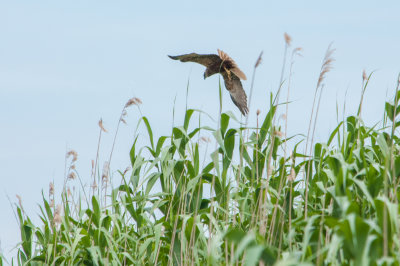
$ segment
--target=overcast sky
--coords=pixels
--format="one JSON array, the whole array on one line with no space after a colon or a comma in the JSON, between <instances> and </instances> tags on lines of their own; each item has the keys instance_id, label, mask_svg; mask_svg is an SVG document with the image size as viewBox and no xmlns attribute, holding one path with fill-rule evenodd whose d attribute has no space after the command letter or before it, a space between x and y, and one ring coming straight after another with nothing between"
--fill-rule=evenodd
<instances>
[{"instance_id":1,"label":"overcast sky","mask_svg":"<svg viewBox=\"0 0 400 266\"><path fill-rule=\"evenodd\" d=\"M0 1L0 184L0 232L1 248L8 257L19 238L18 225L7 197L16 202L16 194L21 195L25 210L37 223L42 190L47 194L49 181L55 180L56 194L60 192L64 176L64 160L66 150L73 149L79 153L77 168L82 179L89 180L92 161L96 155L98 132L97 121L102 118L109 133L104 135L100 152L101 162L109 156L113 137L121 110L129 98L138 96L142 101L141 111L149 118L156 136L170 133L172 121L172 112L175 96L176 124L181 123L185 106L186 84L190 80L188 104L192 108L201 108L216 118L218 111L218 75L203 80L204 66L170 60L167 56L193 52L202 53L216 53L218 48L227 52L250 78L259 52L264 51L263 61L257 72L249 120L254 122L255 110L267 111L270 91L275 92L279 84L284 48L283 33L287 32L292 38L292 48L303 47L302 57L297 58L294 66L288 122L288 134L306 133L313 95L321 63L328 45L332 42L335 49L333 69L327 76L322 97L317 129L317 139L326 141L328 134L336 125L336 100L340 107L346 102L346 114L355 114L359 103L362 71L375 72L366 93L363 115L366 125L373 125L382 118L384 102L391 98L400 68L400 1L239 1L158 1L100 1ZM139 114L137 109L131 108L127 119L128 125L120 128L110 170L125 169L129 164L129 152ZM240 118L239 113L224 89L223 111L232 111ZM243 82L244 89L249 92L250 80ZM141 138L142 145L148 144Z\"/></svg>"}]
</instances>

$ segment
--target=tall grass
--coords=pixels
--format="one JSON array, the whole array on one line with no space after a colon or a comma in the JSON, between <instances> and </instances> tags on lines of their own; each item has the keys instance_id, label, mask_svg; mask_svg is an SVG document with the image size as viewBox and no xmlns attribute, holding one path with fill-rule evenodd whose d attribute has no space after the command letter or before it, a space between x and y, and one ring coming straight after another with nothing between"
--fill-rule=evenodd
<instances>
[{"instance_id":1,"label":"tall grass","mask_svg":"<svg viewBox=\"0 0 400 266\"><path fill-rule=\"evenodd\" d=\"M364 92L371 76L363 75L363 90L357 115L349 116L338 123L326 142L314 143L318 108L318 99L312 106L309 132L305 138L306 146L304 153L299 151L302 140L292 145L293 149L289 152L287 142L294 140L286 135L287 121L283 133L275 121L280 96L271 94L269 107L263 110L264 117L257 111L257 125L241 124L231 112L220 113L217 128L194 121L194 115L200 111L186 108L183 124L172 127L170 135L154 139L153 129L146 116L140 115L138 126L144 125L149 139L147 146L138 142L138 134L134 135L130 152L131 168L119 172L121 185L110 188L109 168L112 157L112 150L101 174L98 170L98 155L93 163L92 178L93 185L89 191L82 191L77 198L67 191L67 183L79 178L74 166L76 159L74 151L68 154L73 157L66 165L66 179L60 205L54 204L54 187L50 186L48 197L43 195L39 225L33 224L19 203L15 206L22 234L17 257L10 263L24 265L240 265L298 265L302 264L333 265L399 265L400 255L399 205L400 143L396 129L399 125L396 118L400 112L399 80L394 91L395 101L386 103L381 126L367 127L360 118ZM328 49L316 86L316 100L323 87L323 77L330 69L332 50ZM118 123L119 128L129 106L141 104L135 97L125 105ZM288 91L294 60L292 55L290 63ZM290 47L290 40L286 39L285 59ZM100 121L99 147L104 127ZM300 49L294 48L292 54L298 53ZM261 54L253 72L261 61ZM283 78L278 90L284 85Z\"/></svg>"}]
</instances>

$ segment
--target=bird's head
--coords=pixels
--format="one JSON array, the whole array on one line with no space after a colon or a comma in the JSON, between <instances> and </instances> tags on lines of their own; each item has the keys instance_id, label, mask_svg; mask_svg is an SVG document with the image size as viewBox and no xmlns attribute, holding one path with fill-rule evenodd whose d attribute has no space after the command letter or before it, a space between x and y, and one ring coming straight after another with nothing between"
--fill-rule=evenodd
<instances>
[{"instance_id":1,"label":"bird's head","mask_svg":"<svg viewBox=\"0 0 400 266\"><path fill-rule=\"evenodd\" d=\"M209 72L209 68L206 68L205 72L204 73L204 79L205 79L211 75L210 70Z\"/></svg>"}]
</instances>

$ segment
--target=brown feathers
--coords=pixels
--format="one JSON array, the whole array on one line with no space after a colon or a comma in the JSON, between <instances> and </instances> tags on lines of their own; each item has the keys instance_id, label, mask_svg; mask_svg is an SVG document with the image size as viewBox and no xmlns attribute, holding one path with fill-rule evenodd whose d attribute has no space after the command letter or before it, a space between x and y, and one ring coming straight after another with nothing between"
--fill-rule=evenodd
<instances>
[{"instance_id":1,"label":"brown feathers","mask_svg":"<svg viewBox=\"0 0 400 266\"><path fill-rule=\"evenodd\" d=\"M227 54L221 50L218 49L218 54L221 60L226 63L229 64L230 68L228 70L232 72L241 79L243 80L247 80L247 78L245 74L239 69L235 61Z\"/></svg>"},{"instance_id":2,"label":"brown feathers","mask_svg":"<svg viewBox=\"0 0 400 266\"><path fill-rule=\"evenodd\" d=\"M172 59L179 60L182 62L193 62L198 63L203 65L207 68L204 73L204 79L210 76L218 73L222 75L224 79L226 89L230 92L230 95L234 103L239 109L244 116L248 113L247 101L247 97L245 92L243 89L240 79L245 80L247 79L245 74L240 70L236 63L229 55L222 51L218 49L218 55L214 54L208 54L202 55L194 53L176 56L168 56Z\"/></svg>"}]
</instances>

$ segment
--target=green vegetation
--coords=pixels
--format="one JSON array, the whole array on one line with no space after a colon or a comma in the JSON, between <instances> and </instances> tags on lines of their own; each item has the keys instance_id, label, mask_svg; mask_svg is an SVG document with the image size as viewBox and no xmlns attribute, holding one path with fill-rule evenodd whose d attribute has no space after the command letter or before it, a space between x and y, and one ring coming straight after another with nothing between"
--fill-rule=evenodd
<instances>
[{"instance_id":1,"label":"green vegetation","mask_svg":"<svg viewBox=\"0 0 400 266\"><path fill-rule=\"evenodd\" d=\"M55 195L43 196L40 225L33 224L20 205L16 205L21 231L21 241L14 263L29 265L243 265L400 265L400 215L398 202L400 198L400 141L395 130L400 124L395 120L400 111L398 85L394 92L395 101L386 103L384 119L380 126L367 127L361 119L362 101L357 115L348 117L339 123L325 143L314 143L315 122L318 111L318 99L325 73L329 71L332 52L328 50L316 88L315 110L311 114L310 129L304 139L294 143L295 138L285 136L283 126L278 126L276 112L287 103L279 105L279 90L276 97L271 96L269 110L263 111L263 117L257 111L257 125L251 127L236 120L232 112L220 113L217 129L201 124L202 112L188 108L182 126L173 127L171 135L153 139L153 129L145 116L140 117L138 125L147 130L149 141L147 146L139 144L135 135L130 154L131 169L120 173L121 185L106 189L109 177L107 164L102 174L95 172L91 178L101 184L86 191L82 189L80 198L72 200L67 190L67 182L76 177L74 167L69 167L61 205L58 209L53 202ZM370 77L364 75L363 92ZM139 103L134 99L125 106L123 113L128 106ZM213 140L205 138L206 134L213 135Z\"/></svg>"}]
</instances>

